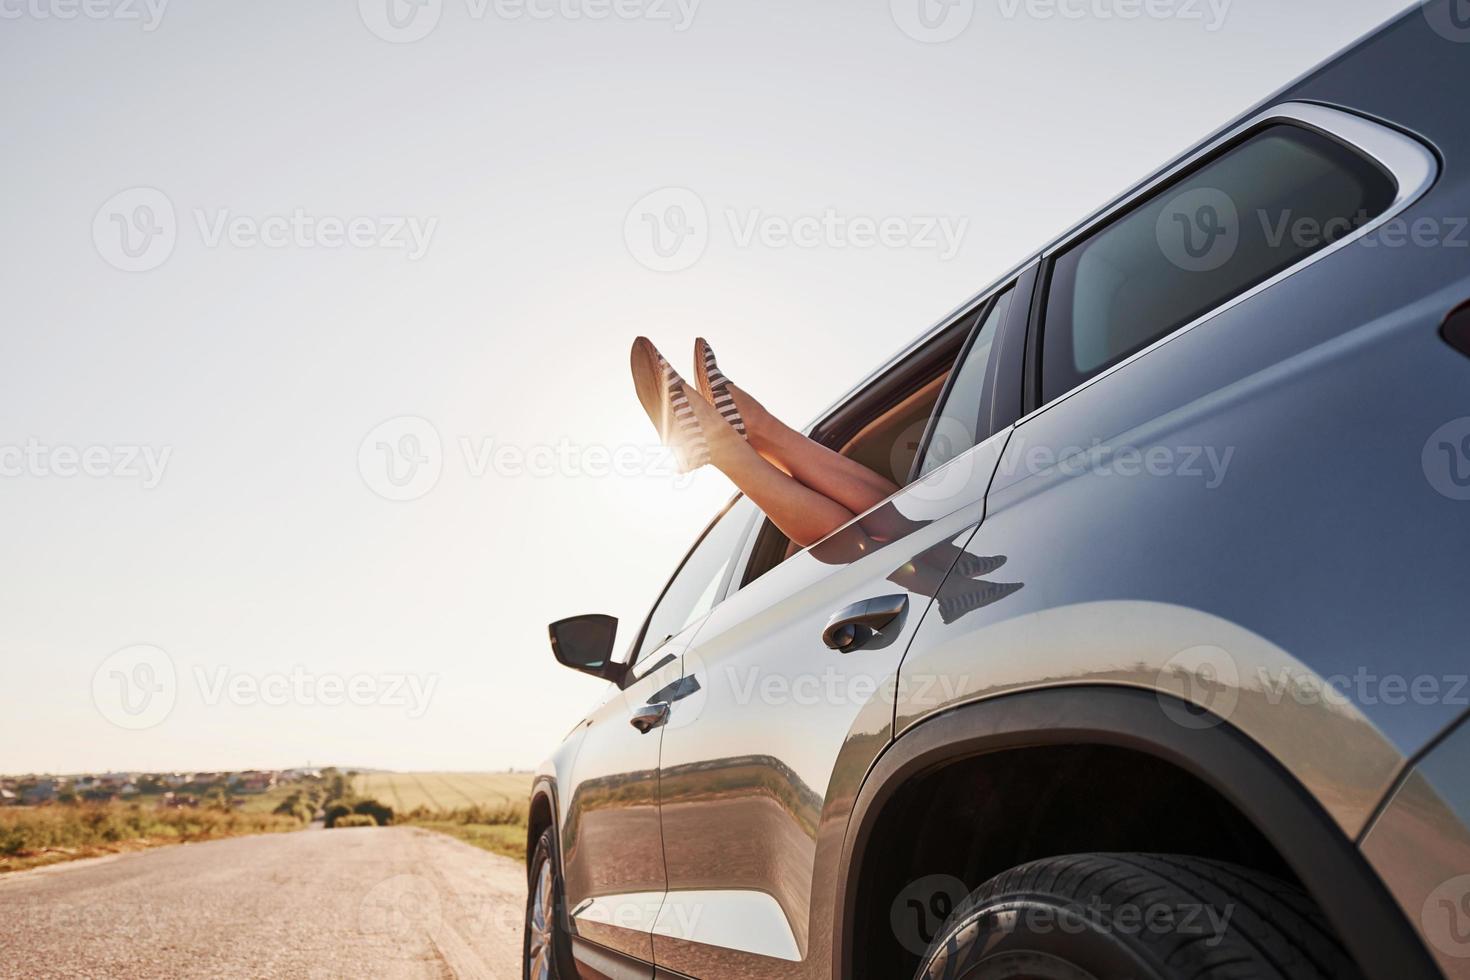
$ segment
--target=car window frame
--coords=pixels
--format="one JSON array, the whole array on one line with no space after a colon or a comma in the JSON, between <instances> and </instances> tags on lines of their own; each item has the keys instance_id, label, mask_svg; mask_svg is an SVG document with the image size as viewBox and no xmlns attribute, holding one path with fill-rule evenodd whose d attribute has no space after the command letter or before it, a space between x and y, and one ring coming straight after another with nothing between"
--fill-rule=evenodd
<instances>
[{"instance_id":1,"label":"car window frame","mask_svg":"<svg viewBox=\"0 0 1470 980\"><path fill-rule=\"evenodd\" d=\"M1021 424L1121 370L1165 344L1358 241L1400 215L1431 188L1441 171L1438 157L1423 143L1386 125L1348 111L1310 103L1286 102L1263 110L1194 149L1074 227L1043 250L1040 274L1033 296L1024 365L1024 414L1017 424ZM1329 138L1378 165L1396 185L1393 199L1380 214L1334 242L1305 256L1265 280L1234 295L1130 355L1045 400L1042 379L1046 307L1056 259L1085 242L1264 129L1281 124L1298 126Z\"/></svg>"},{"instance_id":2,"label":"car window frame","mask_svg":"<svg viewBox=\"0 0 1470 980\"><path fill-rule=\"evenodd\" d=\"M976 342L994 305L1007 290L1014 290L1010 305L993 341L982 392L988 399L988 404L980 407L983 411L972 449L1020 418L1023 413L1023 380L1026 344L1034 293L1038 279L1040 259L1034 258L1017 273L992 285L970 312L975 314L967 337L955 359L926 426L905 486L917 480L940 418L952 394L957 375Z\"/></svg>"},{"instance_id":3,"label":"car window frame","mask_svg":"<svg viewBox=\"0 0 1470 980\"><path fill-rule=\"evenodd\" d=\"M635 682L644 672L637 671L640 661L638 654L652 620L672 586L696 552L721 521L743 503L750 503L743 494L735 494L707 524L682 557L652 603L624 657L628 669L625 675L627 683ZM731 585L748 554L748 543L755 520L761 512L751 504L732 553L733 558L724 571L710 612L728 597ZM650 655L663 648L661 644L647 651ZM684 630L695 624L685 624Z\"/></svg>"}]
</instances>

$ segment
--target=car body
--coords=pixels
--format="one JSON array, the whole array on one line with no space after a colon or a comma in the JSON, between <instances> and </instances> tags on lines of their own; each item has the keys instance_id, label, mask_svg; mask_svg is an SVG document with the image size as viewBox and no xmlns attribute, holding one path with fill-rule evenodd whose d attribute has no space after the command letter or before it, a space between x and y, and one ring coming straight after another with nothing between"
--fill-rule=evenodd
<instances>
[{"instance_id":1,"label":"car body","mask_svg":"<svg viewBox=\"0 0 1470 980\"><path fill-rule=\"evenodd\" d=\"M1470 976L1470 689L1465 688L1470 632L1470 311L1470 128L1461 102L1470 85L1470 19L1446 1L1409 11L1206 139L977 294L823 413L809 434L851 455L896 458L905 439L919 444L901 492L825 540L794 554L748 500L737 497L699 539L619 665L592 665L615 684L538 771L529 841L551 828L562 904L556 912L582 976L823 979L910 976L945 909L933 896L1039 857L1083 851L1160 850L1232 861L1292 880L1311 895L1365 976ZM1320 220L1354 199L1363 206L1334 231Z\"/></svg>"}]
</instances>

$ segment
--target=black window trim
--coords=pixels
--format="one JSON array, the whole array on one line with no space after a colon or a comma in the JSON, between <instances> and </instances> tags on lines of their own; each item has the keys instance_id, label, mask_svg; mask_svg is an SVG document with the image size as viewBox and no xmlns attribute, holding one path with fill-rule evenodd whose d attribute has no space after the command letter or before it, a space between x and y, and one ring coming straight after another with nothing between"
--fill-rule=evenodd
<instances>
[{"instance_id":1,"label":"black window trim","mask_svg":"<svg viewBox=\"0 0 1470 980\"><path fill-rule=\"evenodd\" d=\"M1384 124L1341 109L1305 102L1286 102L1259 113L1204 144L1134 188L1057 239L1042 252L1042 268L1032 307L1025 356L1025 411L1018 425L1062 402L1180 336L1370 234L1405 211L1427 191L1439 174L1439 158L1419 141ZM1394 199L1382 213L1340 239L1312 253L1256 285L1237 294L1125 358L1096 373L1048 401L1043 401L1041 352L1046 299L1055 262L1059 256L1229 150L1263 128L1276 124L1295 125L1318 133L1341 144L1382 168L1396 186Z\"/></svg>"},{"instance_id":2,"label":"black window trim","mask_svg":"<svg viewBox=\"0 0 1470 980\"><path fill-rule=\"evenodd\" d=\"M976 434L975 445L979 445L997 432L1011 424L1023 414L1021 396L1009 382L1020 377L1032 293L1035 283L1039 259L1031 259L1029 264L1014 275L992 286L978 303L956 319L972 318L965 341L954 360L927 424L906 481L911 483L917 479L938 422L952 392L958 370L968 356L996 302L1007 290L1014 289L1011 305L1004 320L998 327L982 390L990 394L990 403L985 409L984 423ZM1005 400L999 397L1002 378L1008 379ZM1016 404L1009 404L1013 396Z\"/></svg>"}]
</instances>

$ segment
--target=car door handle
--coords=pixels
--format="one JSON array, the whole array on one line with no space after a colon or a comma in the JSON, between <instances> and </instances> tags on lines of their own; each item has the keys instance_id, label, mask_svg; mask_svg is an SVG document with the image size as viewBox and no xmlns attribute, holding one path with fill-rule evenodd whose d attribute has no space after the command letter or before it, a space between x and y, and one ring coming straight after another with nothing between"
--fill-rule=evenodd
<instances>
[{"instance_id":1,"label":"car door handle","mask_svg":"<svg viewBox=\"0 0 1470 980\"><path fill-rule=\"evenodd\" d=\"M670 704L666 702L658 702L639 706L633 713L629 723L641 733L646 733L666 723L670 710Z\"/></svg>"},{"instance_id":2,"label":"car door handle","mask_svg":"<svg viewBox=\"0 0 1470 980\"><path fill-rule=\"evenodd\" d=\"M876 634L881 633L905 613L908 603L908 597L905 593L862 600L846 607L833 615L827 623L822 635L822 640L827 647L842 652L847 652L859 648Z\"/></svg>"}]
</instances>

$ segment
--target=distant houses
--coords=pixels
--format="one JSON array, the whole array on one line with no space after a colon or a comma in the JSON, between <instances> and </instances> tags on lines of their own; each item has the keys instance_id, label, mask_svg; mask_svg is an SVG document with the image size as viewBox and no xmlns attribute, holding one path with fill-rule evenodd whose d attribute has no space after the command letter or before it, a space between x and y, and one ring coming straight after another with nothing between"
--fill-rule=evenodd
<instances>
[{"instance_id":1,"label":"distant houses","mask_svg":"<svg viewBox=\"0 0 1470 980\"><path fill-rule=\"evenodd\" d=\"M155 799L163 806L192 806L197 797L205 794L231 796L265 793L281 785L320 776L319 771L308 769L286 770L264 770L145 773L125 772L90 773L66 776L36 775L0 777L0 806L15 805L35 806L79 801L96 802Z\"/></svg>"}]
</instances>

